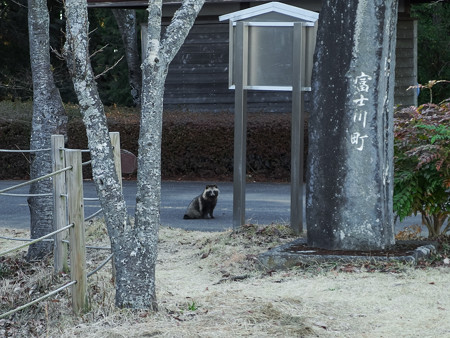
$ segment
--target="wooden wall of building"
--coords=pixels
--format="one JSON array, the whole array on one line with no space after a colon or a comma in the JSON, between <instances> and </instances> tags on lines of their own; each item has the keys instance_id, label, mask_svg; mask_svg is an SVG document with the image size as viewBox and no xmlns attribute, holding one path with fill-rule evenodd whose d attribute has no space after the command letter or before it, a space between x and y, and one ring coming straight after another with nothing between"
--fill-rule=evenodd
<instances>
[{"instance_id":1,"label":"wooden wall of building","mask_svg":"<svg viewBox=\"0 0 450 338\"><path fill-rule=\"evenodd\" d=\"M165 89L164 103L167 110L199 111L206 111L217 112L234 110L234 91L228 88L228 24L208 21L203 23L199 22L193 27L184 44L170 66ZM417 84L417 55L416 44L417 29L416 21L409 18L399 18L397 34L396 69L395 105L417 105L417 97L416 90L406 90L409 86ZM291 92L248 91L248 111L253 112L291 112ZM308 109L308 92L306 96L306 109Z\"/></svg>"},{"instance_id":2,"label":"wooden wall of building","mask_svg":"<svg viewBox=\"0 0 450 338\"><path fill-rule=\"evenodd\" d=\"M184 44L170 66L166 83L164 100L165 110L210 111L234 111L234 90L228 89L228 51L229 27L228 23L216 23L208 21L203 23L199 22L193 27ZM290 111L292 93L288 92L248 91L248 111L258 112Z\"/></svg>"},{"instance_id":3,"label":"wooden wall of building","mask_svg":"<svg viewBox=\"0 0 450 338\"><path fill-rule=\"evenodd\" d=\"M268 2L267 0L207 0L195 24L188 37L169 69L164 100L165 108L171 110L210 111L234 111L234 91L228 88L228 23L219 23L218 16ZM409 3L424 2L431 2L431 0L400 0L397 37L395 105L417 105L417 91L405 89L417 83L417 22L409 17ZM276 111L289 112L291 108L291 94L287 92L258 92L250 91L248 95L248 111L272 112ZM89 7L146 7L148 2L144 0L88 0ZM322 4L322 0L307 0L297 1L290 0L281 2L319 12ZM168 23L181 1L173 0L164 0L163 17ZM305 97L306 110L308 110L308 98L310 94L306 92Z\"/></svg>"},{"instance_id":4,"label":"wooden wall of building","mask_svg":"<svg viewBox=\"0 0 450 338\"><path fill-rule=\"evenodd\" d=\"M219 22L217 13L211 13L214 15L200 16L177 55L170 66L165 89L164 103L167 110L208 111L214 112L234 110L234 91L228 88L228 40L229 28L228 23ZM417 90L405 90L417 82L417 22L409 17L408 13L404 12L399 14L397 33L395 104L405 106L417 104ZM291 92L248 91L248 111L253 112L291 112ZM305 93L305 109L309 110L309 93Z\"/></svg>"},{"instance_id":5,"label":"wooden wall of building","mask_svg":"<svg viewBox=\"0 0 450 338\"><path fill-rule=\"evenodd\" d=\"M407 88L417 84L417 21L406 16L399 16L397 28L396 68L395 81L395 89L394 104L405 106L417 105L417 90L413 89L407 90Z\"/></svg>"}]
</instances>

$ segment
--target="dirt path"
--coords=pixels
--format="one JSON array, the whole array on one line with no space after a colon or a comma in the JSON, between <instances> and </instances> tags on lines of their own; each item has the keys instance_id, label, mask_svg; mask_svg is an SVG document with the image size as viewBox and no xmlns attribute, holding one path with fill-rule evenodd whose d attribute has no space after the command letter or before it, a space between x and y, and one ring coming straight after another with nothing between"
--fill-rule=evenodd
<instances>
[{"instance_id":1,"label":"dirt path","mask_svg":"<svg viewBox=\"0 0 450 338\"><path fill-rule=\"evenodd\" d=\"M90 279L89 290L92 310L81 318L71 316L68 294L64 294L36 306L29 311L0 321L0 335L61 337L236 337L243 336L266 337L394 337L441 337L450 336L450 290L448 285L450 278L450 268L446 266L420 269L399 264L372 266L342 266L338 264L316 265L288 271L264 271L257 269L257 254L291 239L284 228L265 228L253 226L238 234L228 232L218 233L190 232L178 229L162 228L160 234L159 255L157 269L157 290L159 311L155 314L142 311L137 313L113 308L114 294L109 267ZM3 278L1 282L2 314L9 304L22 304L34 284L45 285L36 275L28 277L19 272L12 278ZM87 232L89 239L98 244L108 244L101 225L91 223ZM103 258L104 254L90 254L88 264L94 266ZM0 240L0 247L5 248L5 241ZM39 292L35 291L31 296L37 298Z\"/></svg>"}]
</instances>

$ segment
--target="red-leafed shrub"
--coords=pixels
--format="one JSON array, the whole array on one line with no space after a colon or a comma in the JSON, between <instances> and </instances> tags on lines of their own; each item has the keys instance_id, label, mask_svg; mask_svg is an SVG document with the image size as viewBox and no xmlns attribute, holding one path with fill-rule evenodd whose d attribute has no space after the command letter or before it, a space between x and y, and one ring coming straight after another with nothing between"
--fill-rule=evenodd
<instances>
[{"instance_id":1,"label":"red-leafed shrub","mask_svg":"<svg viewBox=\"0 0 450 338\"><path fill-rule=\"evenodd\" d=\"M226 112L215 113L165 112L163 118L162 159L162 178L166 180L197 180L232 181L233 174L234 114ZM248 115L247 138L247 173L249 180L262 181L290 181L290 158L291 118L290 114L268 113L252 113ZM139 130L139 113L132 109L112 106L106 109L110 131L120 132L121 147L137 155ZM23 150L29 148L30 123L21 122L16 124L10 121L4 122L0 121L0 148L15 149L20 146ZM0 154L3 159L0 173L2 179L27 178L29 165L24 154ZM67 148L87 149L87 140L85 129L81 119L76 113L71 112L67 131L68 137ZM84 177L90 177L90 166L83 168ZM89 160L89 154L83 152L83 161ZM128 178L135 178L132 173Z\"/></svg>"},{"instance_id":2,"label":"red-leafed shrub","mask_svg":"<svg viewBox=\"0 0 450 338\"><path fill-rule=\"evenodd\" d=\"M438 104L425 104L418 107L408 107L397 112L395 116L395 139L394 143L395 161L394 192L394 210L401 219L412 214L421 213L423 221L428 229L430 237L435 237L450 230L450 223L443 227L450 214L450 99Z\"/></svg>"}]
</instances>

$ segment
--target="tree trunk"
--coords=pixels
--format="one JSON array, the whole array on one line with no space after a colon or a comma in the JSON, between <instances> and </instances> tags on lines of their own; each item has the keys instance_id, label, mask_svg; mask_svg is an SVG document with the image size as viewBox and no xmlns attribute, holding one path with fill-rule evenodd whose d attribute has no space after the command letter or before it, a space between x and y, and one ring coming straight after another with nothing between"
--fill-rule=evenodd
<instances>
[{"instance_id":1,"label":"tree trunk","mask_svg":"<svg viewBox=\"0 0 450 338\"><path fill-rule=\"evenodd\" d=\"M140 106L141 102L141 84L142 78L141 74L139 53L137 39L136 14L135 9L112 9L121 34L124 46L128 69L129 81L134 105Z\"/></svg>"},{"instance_id":2,"label":"tree trunk","mask_svg":"<svg viewBox=\"0 0 450 338\"><path fill-rule=\"evenodd\" d=\"M435 213L431 215L428 215L426 211L422 209L421 213L422 217L422 223L427 227L428 231L428 237L431 238L435 238L442 234L446 233L448 229L447 225L443 230L443 226L445 222L448 217L448 213Z\"/></svg>"},{"instance_id":3,"label":"tree trunk","mask_svg":"<svg viewBox=\"0 0 450 338\"><path fill-rule=\"evenodd\" d=\"M157 235L156 229L132 226L127 214L126 206L114 166L113 157L103 105L100 100L89 58L88 45L88 26L86 2L82 0L66 0L67 27L66 56L69 70L73 79L74 87L79 100L80 108L87 131L88 143L91 152L93 176L110 238L116 271L116 305L120 307L141 308L156 308L156 301L154 277Z\"/></svg>"},{"instance_id":4,"label":"tree trunk","mask_svg":"<svg viewBox=\"0 0 450 338\"><path fill-rule=\"evenodd\" d=\"M141 125L139 141L138 174L135 221L134 226L129 222L126 207L115 170L103 106L100 100L89 59L88 44L88 26L86 0L66 0L67 27L66 57L86 127L89 147L91 152L93 175L110 238L116 271L116 306L140 309L149 308L156 309L155 268L157 253L158 230L160 222L161 158L161 139L164 84L169 64L177 52L188 33L204 1L186 0L177 12L163 39L160 43L161 25L162 1L149 1L149 44L144 65Z\"/></svg>"},{"instance_id":5,"label":"tree trunk","mask_svg":"<svg viewBox=\"0 0 450 338\"><path fill-rule=\"evenodd\" d=\"M157 244L160 221L161 179L161 149L164 85L170 63L180 48L193 24L196 17L205 1L192 0L185 1L176 13L162 40L160 39L161 25L162 1L150 2L148 10L149 14L147 35L149 41L142 66L143 72L141 122L139 140L135 225L136 231L142 239L141 245L135 247L132 252L140 264L129 264L126 255L116 261L121 261L123 273L119 274L117 266L117 278L116 301L117 306L140 308L151 307L156 309L156 295L154 291L154 273L157 255ZM149 285L145 289L145 283L137 284L138 279L146 281ZM146 302L153 295L151 305Z\"/></svg>"},{"instance_id":6,"label":"tree trunk","mask_svg":"<svg viewBox=\"0 0 450 338\"><path fill-rule=\"evenodd\" d=\"M320 15L313 76L313 109L309 121L309 147L307 187L307 213L308 241L309 245L331 249L346 249L350 250L381 249L394 243L393 215L393 102L397 0L376 0L372 2L360 0L352 0L347 2L327 1L322 7Z\"/></svg>"},{"instance_id":7,"label":"tree trunk","mask_svg":"<svg viewBox=\"0 0 450 338\"><path fill-rule=\"evenodd\" d=\"M130 235L131 227L127 213L125 202L115 168L112 149L104 108L99 96L89 57L88 42L88 26L89 28L86 0L66 0L66 15L67 19L65 53L69 72L72 78L75 91L79 101L80 109L86 129L88 141L92 162L92 172L97 192L103 212L114 255L114 262L119 278L124 278L122 272L122 264L117 259L122 256L127 257L127 263L130 257L134 265L135 257L129 247L136 247L135 243L140 238Z\"/></svg>"},{"instance_id":8,"label":"tree trunk","mask_svg":"<svg viewBox=\"0 0 450 338\"><path fill-rule=\"evenodd\" d=\"M59 91L55 85L50 64L49 29L49 17L46 0L28 0L28 18L30 53L33 84L33 106L32 129L30 145L30 149L35 150L51 148L51 134L65 134L67 119ZM31 231L31 238L37 238L53 231L53 196L43 196L41 197L29 197L28 201L31 217L30 227ZM52 168L51 151L40 151L32 154L30 173L31 179L50 173ZM52 252L53 246L51 242L40 242L29 247L27 260L37 260ZM30 185L30 194L52 194L52 182L49 178Z\"/></svg>"}]
</instances>

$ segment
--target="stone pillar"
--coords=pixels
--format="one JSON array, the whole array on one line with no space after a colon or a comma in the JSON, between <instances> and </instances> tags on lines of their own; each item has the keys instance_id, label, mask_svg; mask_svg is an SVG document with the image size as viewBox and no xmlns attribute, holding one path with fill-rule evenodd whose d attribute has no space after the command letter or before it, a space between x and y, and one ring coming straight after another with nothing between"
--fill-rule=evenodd
<instances>
[{"instance_id":1,"label":"stone pillar","mask_svg":"<svg viewBox=\"0 0 450 338\"><path fill-rule=\"evenodd\" d=\"M362 250L383 248L394 243L392 196L393 192L393 108L396 24L397 20L397 0L362 0L334 1L328 0L322 7L319 20L319 28L315 53L313 77L313 107L309 120L309 146L306 201L308 245L330 249Z\"/></svg>"}]
</instances>

